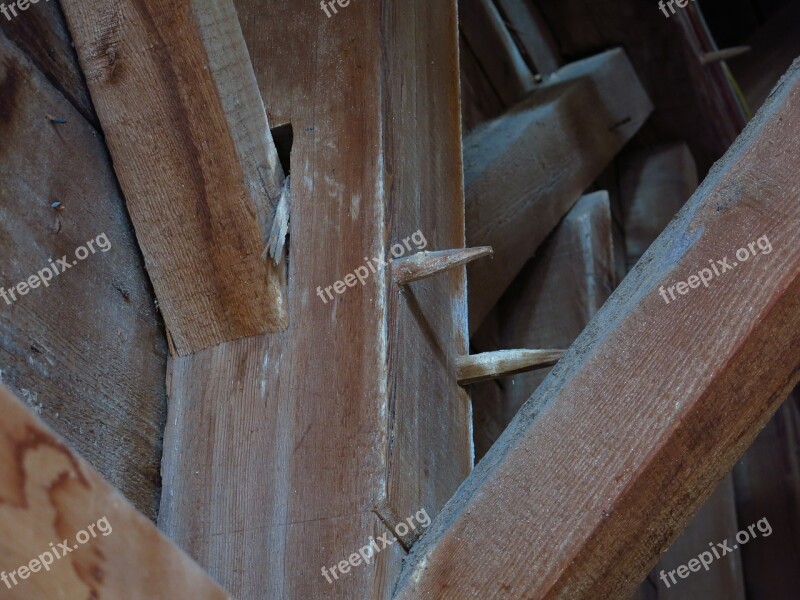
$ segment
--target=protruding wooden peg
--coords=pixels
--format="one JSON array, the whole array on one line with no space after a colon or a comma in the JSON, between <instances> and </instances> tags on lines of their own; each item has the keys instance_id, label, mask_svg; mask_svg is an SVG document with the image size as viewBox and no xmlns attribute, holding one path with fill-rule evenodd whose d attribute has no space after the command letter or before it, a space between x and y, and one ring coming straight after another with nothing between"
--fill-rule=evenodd
<instances>
[{"instance_id":1,"label":"protruding wooden peg","mask_svg":"<svg viewBox=\"0 0 800 600\"><path fill-rule=\"evenodd\" d=\"M483 247L456 249L428 252L420 252L411 256L392 261L392 273L395 280L398 284L402 285L417 281L436 275L440 273L466 264L483 257L493 255L492 247Z\"/></svg>"},{"instance_id":2,"label":"protruding wooden peg","mask_svg":"<svg viewBox=\"0 0 800 600\"><path fill-rule=\"evenodd\" d=\"M707 53L700 55L700 61L703 66L725 60L727 60L751 51L751 46L739 46Z\"/></svg>"},{"instance_id":3,"label":"protruding wooden peg","mask_svg":"<svg viewBox=\"0 0 800 600\"><path fill-rule=\"evenodd\" d=\"M457 361L457 376L459 385L467 385L497 378L502 376L516 374L547 367L554 365L564 354L564 350L524 350L506 350L459 357Z\"/></svg>"}]
</instances>

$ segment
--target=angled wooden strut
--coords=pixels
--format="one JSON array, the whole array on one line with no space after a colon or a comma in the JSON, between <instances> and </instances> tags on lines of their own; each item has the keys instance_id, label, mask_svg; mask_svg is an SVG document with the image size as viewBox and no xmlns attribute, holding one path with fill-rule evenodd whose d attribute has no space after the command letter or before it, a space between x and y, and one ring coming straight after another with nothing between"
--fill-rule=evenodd
<instances>
[{"instance_id":1,"label":"angled wooden strut","mask_svg":"<svg viewBox=\"0 0 800 600\"><path fill-rule=\"evenodd\" d=\"M499 118L478 127L466 138L464 152L466 199L467 246L492 246L495 260L475 263L468 267L470 331L474 333L490 310L549 233L649 116L652 106L624 52L617 49L566 66L546 78L530 97Z\"/></svg>"},{"instance_id":2,"label":"angled wooden strut","mask_svg":"<svg viewBox=\"0 0 800 600\"><path fill-rule=\"evenodd\" d=\"M419 281L467 264L480 258L493 255L491 247L483 247L479 248L470 248L425 252L421 252L414 255L392 261L392 274L397 284L404 285L415 281Z\"/></svg>"},{"instance_id":3,"label":"angled wooden strut","mask_svg":"<svg viewBox=\"0 0 800 600\"><path fill-rule=\"evenodd\" d=\"M0 596L7 600L27 600L34 598L121 598L136 600L173 600L177 598L198 598L204 600L222 600L230 597L180 550L161 534L151 522L139 513L108 483L29 412L4 387L0 386L0 407L3 417L0 421L0 570L4 578L0 586ZM42 556L55 546L58 551L63 540L72 551L63 557Z\"/></svg>"},{"instance_id":4,"label":"angled wooden strut","mask_svg":"<svg viewBox=\"0 0 800 600\"><path fill-rule=\"evenodd\" d=\"M413 549L398 588L397 599L495 597L595 599L629 595L775 411L800 377L800 174L796 167L800 149L800 64L798 60L772 94L768 102L676 218L652 246L537 391ZM714 277L707 288L694 286L667 304L659 291L691 278L725 258L733 269ZM533 403L545 405L537 419L529 411Z\"/></svg>"},{"instance_id":5,"label":"angled wooden strut","mask_svg":"<svg viewBox=\"0 0 800 600\"><path fill-rule=\"evenodd\" d=\"M283 175L232 0L181 0L177 2L121 0L105 3L77 0L63 6L148 269L175 351L181 356L227 341L286 328L287 318L284 295L284 267L261 256L272 233L273 218L281 195Z\"/></svg>"}]
</instances>

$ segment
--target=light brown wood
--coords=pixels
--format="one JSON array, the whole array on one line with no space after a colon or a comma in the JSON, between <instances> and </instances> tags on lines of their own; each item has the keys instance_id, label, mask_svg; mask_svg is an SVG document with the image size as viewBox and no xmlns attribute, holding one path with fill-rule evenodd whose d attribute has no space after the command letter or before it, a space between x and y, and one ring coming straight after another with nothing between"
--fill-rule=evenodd
<instances>
[{"instance_id":1,"label":"light brown wood","mask_svg":"<svg viewBox=\"0 0 800 600\"><path fill-rule=\"evenodd\" d=\"M800 62L796 63L750 125L684 208L629 275L574 344L414 548L398 588L397 599L518 596L529 598L602 598L628 595L763 427L800 377L800 173L795 166L800 147ZM766 235L772 249L715 279L709 289L695 289L668 306L662 299L658 288L686 279L711 260L734 256L737 249ZM529 409L545 405L537 419Z\"/></svg>"},{"instance_id":2,"label":"light brown wood","mask_svg":"<svg viewBox=\"0 0 800 600\"><path fill-rule=\"evenodd\" d=\"M148 517L155 520L160 494L161 437L166 416L165 376L167 347L154 299L103 141L78 111L0 31L0 161L0 255L3 261L0 285L11 304L0 297L0 379ZM50 281L11 299L8 290L47 269ZM96 250L74 266L77 248L85 248L91 240ZM54 277L50 265L65 256L70 269ZM48 114L62 118L66 122L52 125L45 119Z\"/></svg>"},{"instance_id":3,"label":"light brown wood","mask_svg":"<svg viewBox=\"0 0 800 600\"><path fill-rule=\"evenodd\" d=\"M505 376L551 367L563 356L564 350L501 350L462 357L457 362L459 385L467 385L478 383Z\"/></svg>"},{"instance_id":4,"label":"light brown wood","mask_svg":"<svg viewBox=\"0 0 800 600\"><path fill-rule=\"evenodd\" d=\"M0 570L4 579L0 586L0 596L9 600L28 600L35 598L119 598L148 600L190 598L222 600L229 596L127 502L117 491L28 411L4 387L0 385L0 409L4 417L0 422L0 553ZM19 571L22 566L34 572ZM62 546L64 541L70 552Z\"/></svg>"},{"instance_id":5,"label":"light brown wood","mask_svg":"<svg viewBox=\"0 0 800 600\"><path fill-rule=\"evenodd\" d=\"M314 292L364 265L366 256L388 262L392 246L418 230L424 234L430 249L464 248L456 13L454 2L413 1L383 5L355 1L328 19L317 3L272 2L266 12L262 2L245 0L236 4L268 113L274 121L293 124L288 306L290 330L224 344L171 362L169 420L165 440L165 490L159 524L239 600L270 598L389 598L405 553L399 543L383 550L370 565L360 565L328 583L322 573L387 531L377 513L406 519L423 509L435 516L472 468L469 400L455 378L455 357L467 353L466 273L462 267L407 286L396 286L389 268L380 268L365 282L324 305Z\"/></svg>"},{"instance_id":6,"label":"light brown wood","mask_svg":"<svg viewBox=\"0 0 800 600\"><path fill-rule=\"evenodd\" d=\"M120 0L105 3L77 0L64 7L98 115L175 351L181 356L225 341L286 328L287 318L284 294L284 267L262 258L279 198L283 176L236 13L230 0L181 0L177 2Z\"/></svg>"},{"instance_id":7,"label":"light brown wood","mask_svg":"<svg viewBox=\"0 0 800 600\"><path fill-rule=\"evenodd\" d=\"M492 252L491 247L481 247L479 248L471 248L435 251L430 252L426 251L392 261L392 273L395 280L401 286L415 281L419 281L462 266L478 259L491 256Z\"/></svg>"},{"instance_id":8,"label":"light brown wood","mask_svg":"<svg viewBox=\"0 0 800 600\"><path fill-rule=\"evenodd\" d=\"M465 141L465 163L467 238L469 246L493 246L495 261L474 264L469 267L469 292L470 330L474 332L520 270L560 220L649 116L652 107L625 55L621 50L614 50L565 67L549 77L531 97L501 117L477 128Z\"/></svg>"}]
</instances>

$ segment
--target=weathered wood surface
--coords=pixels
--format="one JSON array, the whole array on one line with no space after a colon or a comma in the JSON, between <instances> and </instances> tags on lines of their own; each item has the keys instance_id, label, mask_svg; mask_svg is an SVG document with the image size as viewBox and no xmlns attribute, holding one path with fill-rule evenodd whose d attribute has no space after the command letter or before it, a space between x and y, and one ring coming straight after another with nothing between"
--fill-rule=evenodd
<instances>
[{"instance_id":1,"label":"weathered wood surface","mask_svg":"<svg viewBox=\"0 0 800 600\"><path fill-rule=\"evenodd\" d=\"M558 50L557 44L533 0L496 0L496 4L509 31L530 67L535 73L543 75L552 73L562 66L564 62Z\"/></svg>"},{"instance_id":2,"label":"weathered wood surface","mask_svg":"<svg viewBox=\"0 0 800 600\"><path fill-rule=\"evenodd\" d=\"M747 599L742 567L742 553L749 546L741 546L735 551L714 562L708 570L703 569L684 579L676 577L677 583L672 583L668 573L707 550L710 543L721 543L727 540L733 545L737 532L757 522L758 518L751 521L742 520L737 523L737 515L732 477L728 475L717 487L680 536L663 556L652 572L649 579L656 582L659 600L684 600L688 598L728 600L743 600ZM762 553L765 549L758 539L753 541ZM659 578L663 569L669 587ZM774 599L782 596L767 596Z\"/></svg>"},{"instance_id":3,"label":"weathered wood surface","mask_svg":"<svg viewBox=\"0 0 800 600\"><path fill-rule=\"evenodd\" d=\"M93 126L97 126L96 116L78 62L60 7L58 0L46 0L45 2L31 3L28 9L11 20L0 18L0 28L7 38L17 45L46 77L81 113Z\"/></svg>"},{"instance_id":4,"label":"weathered wood surface","mask_svg":"<svg viewBox=\"0 0 800 600\"><path fill-rule=\"evenodd\" d=\"M629 594L764 426L800 377L800 179L795 163L800 149L800 62L796 63L740 138L590 324L415 547L395 598L532 597L599 598ZM713 260L725 258L766 235L772 252L762 253L713 280L709 288L695 289L667 306L658 289L686 279ZM530 408L544 404L544 409L535 420Z\"/></svg>"},{"instance_id":5,"label":"weathered wood surface","mask_svg":"<svg viewBox=\"0 0 800 600\"><path fill-rule=\"evenodd\" d=\"M477 350L483 352L500 348L528 347L533 348L567 348L572 344L610 295L615 286L609 198L607 192L597 192L581 198L554 231L534 258L529 261L492 312L492 316L473 337L472 343ZM500 399L473 395L476 415L482 415L481 424L476 423L476 438L489 439L492 444L551 370L545 369L508 378L501 382ZM493 433L477 431L478 427L485 427L488 422Z\"/></svg>"},{"instance_id":6,"label":"weathered wood surface","mask_svg":"<svg viewBox=\"0 0 800 600\"><path fill-rule=\"evenodd\" d=\"M239 341L171 361L170 416L165 441L165 491L159 525L239 598L390 598L404 552L398 542L382 551L369 566L362 564L328 584L322 572L388 531L380 518L408 518L423 508L433 517L471 470L470 411L467 395L456 383L456 357L467 353L466 281L463 267L405 286L395 285L389 268L381 267L364 283L324 304L315 293L376 257L387 262L395 245L418 231L425 239L408 252L464 248L456 15L454 3L417 0L384 6L357 1L328 18L316 3L272 2L267 12L259 1L242 0L237 7L269 115L277 122L293 124L288 305L291 325L287 331Z\"/></svg>"},{"instance_id":7,"label":"weathered wood surface","mask_svg":"<svg viewBox=\"0 0 800 600\"><path fill-rule=\"evenodd\" d=\"M285 267L263 256L283 181L266 116L232 1L190 0L145 3L134 0L116 0L104 3L77 0L64 7L97 112L175 351L181 356L225 341L286 328L287 320L284 292Z\"/></svg>"},{"instance_id":8,"label":"weathered wood surface","mask_svg":"<svg viewBox=\"0 0 800 600\"><path fill-rule=\"evenodd\" d=\"M0 386L0 483L0 568L3 578L0 588L0 597L9 600L72 598L119 598L149 600L185 598L227 600L227 594L181 551L177 548L95 471L29 412L4 387Z\"/></svg>"},{"instance_id":9,"label":"weathered wood surface","mask_svg":"<svg viewBox=\"0 0 800 600\"><path fill-rule=\"evenodd\" d=\"M731 128L726 115L718 104L719 94L718 83L710 78L685 36L676 17L665 19L663 13L651 3L638 0L537 0L537 4L558 43L559 48L566 60L574 60L610 47L620 46L625 49L655 107L652 118L634 142L643 145L661 143L665 140L686 140L697 162L700 175L704 176L713 163L725 152L735 138L737 130Z\"/></svg>"},{"instance_id":10,"label":"weathered wood surface","mask_svg":"<svg viewBox=\"0 0 800 600\"><path fill-rule=\"evenodd\" d=\"M623 225L625 234L626 258L629 270L637 262L669 222L696 190L699 182L695 162L687 145L682 143L661 145L645 150L639 150L624 153L619 162L619 183Z\"/></svg>"},{"instance_id":11,"label":"weathered wood surface","mask_svg":"<svg viewBox=\"0 0 800 600\"><path fill-rule=\"evenodd\" d=\"M492 0L463 0L459 3L459 26L474 53L481 68L506 107L512 106L524 98L534 87L534 76L513 39L497 8Z\"/></svg>"},{"instance_id":12,"label":"weathered wood surface","mask_svg":"<svg viewBox=\"0 0 800 600\"><path fill-rule=\"evenodd\" d=\"M766 518L773 532L769 537L759 539L757 543L749 543L741 549L741 560L746 576L748 598L765 599L792 598L800 587L800 570L796 567L800 553L800 426L800 388L796 388L736 466L733 473L736 495L736 506L740 528Z\"/></svg>"},{"instance_id":13,"label":"weathered wood surface","mask_svg":"<svg viewBox=\"0 0 800 600\"><path fill-rule=\"evenodd\" d=\"M465 164L467 239L470 246L493 246L495 260L475 263L468 268L470 284L469 289L470 331L475 332L485 316L553 228L646 120L652 107L623 51L614 50L567 66L547 78L536 93L501 117L479 127L465 140L464 159Z\"/></svg>"},{"instance_id":14,"label":"weathered wood surface","mask_svg":"<svg viewBox=\"0 0 800 600\"><path fill-rule=\"evenodd\" d=\"M0 33L0 257L0 286L6 292L65 256L69 264L76 259L76 249L93 240L96 252L58 276L52 276L48 286L38 285L10 304L0 298L0 379L22 397L37 414L72 445L143 513L155 520L160 492L161 438L166 415L165 377L167 346L154 299L105 147L100 136L21 52ZM110 249L102 251L96 237L105 234ZM64 123L50 124L47 114L63 119Z\"/></svg>"}]
</instances>

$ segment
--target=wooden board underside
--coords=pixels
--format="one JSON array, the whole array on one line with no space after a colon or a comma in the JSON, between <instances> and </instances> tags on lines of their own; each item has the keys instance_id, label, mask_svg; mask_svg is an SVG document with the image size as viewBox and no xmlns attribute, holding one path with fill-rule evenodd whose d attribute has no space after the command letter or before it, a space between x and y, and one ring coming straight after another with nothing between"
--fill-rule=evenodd
<instances>
[{"instance_id":1,"label":"wooden board underside","mask_svg":"<svg viewBox=\"0 0 800 600\"><path fill-rule=\"evenodd\" d=\"M800 176L795 166L800 144L800 63L796 63L742 136L614 294L437 519L428 535L414 549L397 598L499 597L507 593L534 598L592 598L629 594L763 427L800 377ZM659 287L684 280L712 260L726 257L766 234L773 250L717 278L709 289L695 289L667 306L659 294ZM546 407L532 423L528 408L537 404L537 397L546 399Z\"/></svg>"},{"instance_id":2,"label":"wooden board underside","mask_svg":"<svg viewBox=\"0 0 800 600\"><path fill-rule=\"evenodd\" d=\"M229 596L168 540L143 516L133 509L121 495L29 412L4 388L0 386L0 478L0 570L4 580L0 587L0 595L6 600L29 600L33 598L124 598L134 600L173 600L177 598L224 600ZM34 572L19 571L27 564Z\"/></svg>"},{"instance_id":3,"label":"wooden board underside","mask_svg":"<svg viewBox=\"0 0 800 600\"><path fill-rule=\"evenodd\" d=\"M464 236L455 4L409 1L381 11L374 3L354 3L328 19L317 4L301 5L289 0L272 3L267 13L258 2L243 0L236 5L267 109L272 122L291 123L294 130L287 331L234 342L171 361L170 414L165 444L165 490L160 525L238 598L389 598L404 554L397 543L383 551L370 566L362 565L329 584L321 573L388 530L376 515L406 519L423 508L433 517L471 470L469 402L455 380L455 357L466 352L466 296L464 268L400 288L393 285L386 269L325 304L316 293L365 264L365 257L388 258L394 245L420 231L430 251L463 247ZM291 50L284 42L288 34L294 40Z\"/></svg>"},{"instance_id":4,"label":"wooden board underside","mask_svg":"<svg viewBox=\"0 0 800 600\"><path fill-rule=\"evenodd\" d=\"M0 219L0 253L3 257L0 285L7 290L43 270L63 256L73 262L76 250L103 233L111 249L98 251L51 280L48 287L40 285L9 305L0 298L0 380L9 386L147 516L155 520L160 492L161 439L166 413L165 375L167 347L154 299L102 138L16 47L0 33ZM50 124L47 114L63 118L66 123Z\"/></svg>"}]
</instances>

